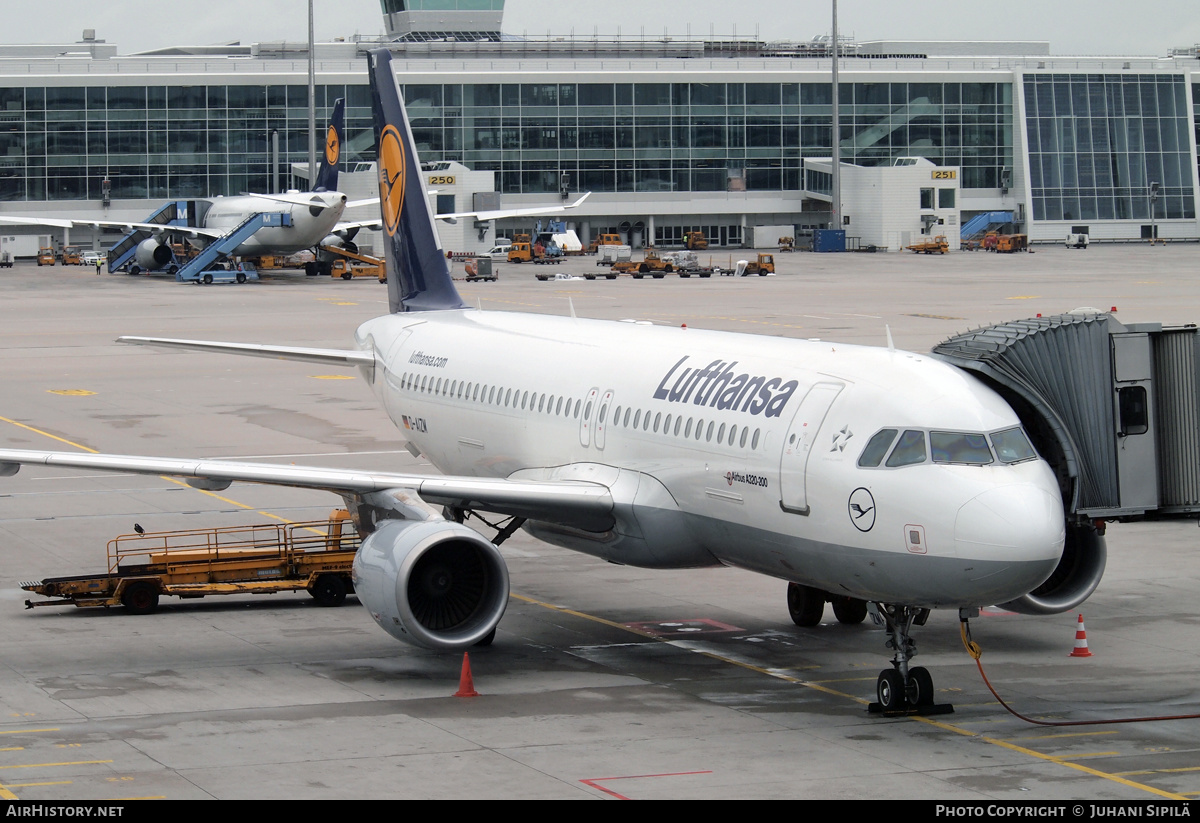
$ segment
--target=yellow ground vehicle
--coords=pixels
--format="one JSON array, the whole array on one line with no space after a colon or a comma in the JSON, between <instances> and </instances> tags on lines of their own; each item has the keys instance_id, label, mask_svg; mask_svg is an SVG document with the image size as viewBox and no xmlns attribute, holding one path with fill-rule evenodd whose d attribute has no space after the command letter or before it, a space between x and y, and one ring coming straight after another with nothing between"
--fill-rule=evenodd
<instances>
[{"instance_id":1,"label":"yellow ground vehicle","mask_svg":"<svg viewBox=\"0 0 1200 823\"><path fill-rule=\"evenodd\" d=\"M661 258L656 249L646 248L643 261L621 261L614 264L611 270L620 273L627 273L638 279L650 273L654 278L662 278L664 273L670 273L675 269L672 263Z\"/></svg>"},{"instance_id":2,"label":"yellow ground vehicle","mask_svg":"<svg viewBox=\"0 0 1200 823\"><path fill-rule=\"evenodd\" d=\"M1028 240L1026 235L1016 234L1011 235L998 235L996 239L995 251L1003 253L1010 253L1022 251L1028 251Z\"/></svg>"},{"instance_id":3,"label":"yellow ground vehicle","mask_svg":"<svg viewBox=\"0 0 1200 823\"><path fill-rule=\"evenodd\" d=\"M63 265L82 265L82 254L79 246L63 246L60 258Z\"/></svg>"},{"instance_id":4,"label":"yellow ground vehicle","mask_svg":"<svg viewBox=\"0 0 1200 823\"><path fill-rule=\"evenodd\" d=\"M612 245L617 246L623 245L619 234L611 233L602 233L590 243L587 249L588 253L596 253L600 246Z\"/></svg>"},{"instance_id":5,"label":"yellow ground vehicle","mask_svg":"<svg viewBox=\"0 0 1200 823\"><path fill-rule=\"evenodd\" d=\"M329 265L331 277L349 280L358 277L370 277L378 279L382 283L386 283L386 263L384 259L378 258L358 252L339 247L323 246L319 250L335 258Z\"/></svg>"},{"instance_id":6,"label":"yellow ground vehicle","mask_svg":"<svg viewBox=\"0 0 1200 823\"><path fill-rule=\"evenodd\" d=\"M756 261L748 261L744 274L747 275L758 275L775 274L775 269L773 254L758 254Z\"/></svg>"},{"instance_id":7,"label":"yellow ground vehicle","mask_svg":"<svg viewBox=\"0 0 1200 823\"><path fill-rule=\"evenodd\" d=\"M779 252L793 252L795 249L795 238L790 236L783 237L780 237L778 241L779 245Z\"/></svg>"},{"instance_id":8,"label":"yellow ground vehicle","mask_svg":"<svg viewBox=\"0 0 1200 823\"><path fill-rule=\"evenodd\" d=\"M514 263L528 262L534 259L534 255L531 243L527 240L515 240L509 248L507 262Z\"/></svg>"},{"instance_id":9,"label":"yellow ground vehicle","mask_svg":"<svg viewBox=\"0 0 1200 823\"><path fill-rule=\"evenodd\" d=\"M685 245L686 249L694 251L707 250L708 244L706 237L702 231L692 231L685 234Z\"/></svg>"},{"instance_id":10,"label":"yellow ground vehicle","mask_svg":"<svg viewBox=\"0 0 1200 823\"><path fill-rule=\"evenodd\" d=\"M37 264L39 267L45 265L54 266L56 262L56 255L54 249L50 247L43 247L39 249L37 257Z\"/></svg>"},{"instance_id":11,"label":"yellow ground vehicle","mask_svg":"<svg viewBox=\"0 0 1200 823\"><path fill-rule=\"evenodd\" d=\"M260 594L306 590L323 606L339 606L353 589L350 577L353 558L361 541L345 510L336 510L327 521L127 534L108 542L108 566L107 573L53 578L21 584L21 588L56 600L26 601L26 608L70 604L78 607L123 606L132 614L148 614L157 608L160 595L194 598L223 594Z\"/></svg>"},{"instance_id":12,"label":"yellow ground vehicle","mask_svg":"<svg viewBox=\"0 0 1200 823\"><path fill-rule=\"evenodd\" d=\"M929 254L936 253L945 254L948 250L948 243L945 235L939 235L905 247L915 253L922 253Z\"/></svg>"}]
</instances>

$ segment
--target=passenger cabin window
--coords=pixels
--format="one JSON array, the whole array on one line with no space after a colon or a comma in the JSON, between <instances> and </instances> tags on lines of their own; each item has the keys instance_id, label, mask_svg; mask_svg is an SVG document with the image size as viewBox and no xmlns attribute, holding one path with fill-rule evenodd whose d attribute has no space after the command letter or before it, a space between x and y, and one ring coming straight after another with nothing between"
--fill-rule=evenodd
<instances>
[{"instance_id":1,"label":"passenger cabin window","mask_svg":"<svg viewBox=\"0 0 1200 823\"><path fill-rule=\"evenodd\" d=\"M993 458L984 434L940 432L934 431L930 433L930 445L933 462L980 465L993 463Z\"/></svg>"},{"instance_id":2,"label":"passenger cabin window","mask_svg":"<svg viewBox=\"0 0 1200 823\"><path fill-rule=\"evenodd\" d=\"M896 436L898 429L883 429L875 434L869 441L858 461L858 467L875 467L879 466Z\"/></svg>"},{"instance_id":3,"label":"passenger cabin window","mask_svg":"<svg viewBox=\"0 0 1200 823\"><path fill-rule=\"evenodd\" d=\"M906 430L900 437L898 442L887 461L886 466L891 467L897 467L923 463L926 459L925 432L917 430Z\"/></svg>"}]
</instances>

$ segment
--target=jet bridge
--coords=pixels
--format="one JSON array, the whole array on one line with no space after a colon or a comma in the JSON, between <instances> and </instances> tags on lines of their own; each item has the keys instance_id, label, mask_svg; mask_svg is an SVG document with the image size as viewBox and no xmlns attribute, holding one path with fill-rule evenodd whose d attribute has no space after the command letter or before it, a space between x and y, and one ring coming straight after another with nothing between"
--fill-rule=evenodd
<instances>
[{"instance_id":1,"label":"jet bridge","mask_svg":"<svg viewBox=\"0 0 1200 823\"><path fill-rule=\"evenodd\" d=\"M963 333L935 346L932 354L980 377L1010 401L1040 452L1057 471L1068 516L1075 522L1200 516L1200 330L1194 325L1167 328L1158 323L1123 324L1110 314L1090 309L1068 314L1010 322Z\"/></svg>"}]
</instances>

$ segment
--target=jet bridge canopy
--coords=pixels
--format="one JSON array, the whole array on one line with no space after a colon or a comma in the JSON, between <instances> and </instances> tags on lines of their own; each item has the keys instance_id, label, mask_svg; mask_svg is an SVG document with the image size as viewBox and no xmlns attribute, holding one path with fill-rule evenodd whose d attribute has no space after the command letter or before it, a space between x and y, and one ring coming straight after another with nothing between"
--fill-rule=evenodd
<instances>
[{"instance_id":1,"label":"jet bridge canopy","mask_svg":"<svg viewBox=\"0 0 1200 823\"><path fill-rule=\"evenodd\" d=\"M934 347L933 354L984 379L1012 404L1041 452L1057 471L1068 513L1079 520L1200 515L1200 339L1196 326L1168 327L1155 323L1123 324L1106 312L1082 310L1070 314L1016 321L974 330L951 338Z\"/></svg>"}]
</instances>

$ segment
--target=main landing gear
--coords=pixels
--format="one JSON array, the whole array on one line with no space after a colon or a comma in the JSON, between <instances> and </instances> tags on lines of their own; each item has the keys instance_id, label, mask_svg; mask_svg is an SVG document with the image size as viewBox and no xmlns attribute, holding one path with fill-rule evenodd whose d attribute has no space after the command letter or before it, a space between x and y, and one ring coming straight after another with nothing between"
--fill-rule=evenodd
<instances>
[{"instance_id":1,"label":"main landing gear","mask_svg":"<svg viewBox=\"0 0 1200 823\"><path fill-rule=\"evenodd\" d=\"M924 716L951 713L954 708L949 704L935 704L932 676L925 667L909 667L910 659L916 655L916 644L910 633L911 627L924 625L929 615L928 609L897 605L875 603L870 610L873 622L884 627L889 636L886 645L895 651L891 669L885 669L878 675L876 692L877 701L869 704L868 711L889 716L915 714Z\"/></svg>"},{"instance_id":2,"label":"main landing gear","mask_svg":"<svg viewBox=\"0 0 1200 823\"><path fill-rule=\"evenodd\" d=\"M819 625L823 617L825 602L832 603L835 618L841 623L851 625L862 623L869 611L866 601L844 596L833 595L816 588L790 582L787 591L787 602L790 616L795 624L802 627L813 627Z\"/></svg>"}]
</instances>

